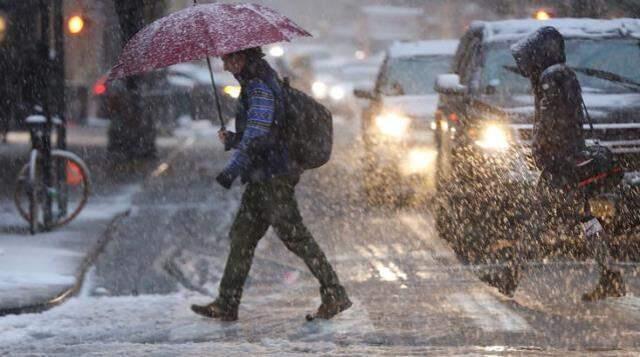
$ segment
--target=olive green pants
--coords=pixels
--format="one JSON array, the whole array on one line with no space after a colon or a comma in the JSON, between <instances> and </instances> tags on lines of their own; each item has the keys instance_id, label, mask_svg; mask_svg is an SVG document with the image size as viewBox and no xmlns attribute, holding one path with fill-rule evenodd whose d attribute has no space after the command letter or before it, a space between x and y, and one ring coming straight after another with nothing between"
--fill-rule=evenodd
<instances>
[{"instance_id":1,"label":"olive green pants","mask_svg":"<svg viewBox=\"0 0 640 357\"><path fill-rule=\"evenodd\" d=\"M249 183L242 197L241 204L230 231L231 248L219 288L219 295L216 302L225 308L237 309L240 303L244 285L250 269L257 244L271 225L287 248L303 260L310 270L320 283L320 291L323 302L346 296L337 276L323 252L303 223L295 196L295 187L299 180L299 175L277 177L265 182Z\"/></svg>"}]
</instances>

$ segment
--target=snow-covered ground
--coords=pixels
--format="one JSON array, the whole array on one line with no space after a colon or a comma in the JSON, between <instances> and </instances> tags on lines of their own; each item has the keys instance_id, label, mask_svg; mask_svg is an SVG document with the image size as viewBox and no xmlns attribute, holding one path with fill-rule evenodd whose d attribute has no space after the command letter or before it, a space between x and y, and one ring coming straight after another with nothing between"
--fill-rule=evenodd
<instances>
[{"instance_id":1,"label":"snow-covered ground","mask_svg":"<svg viewBox=\"0 0 640 357\"><path fill-rule=\"evenodd\" d=\"M68 225L57 230L32 236L26 233L18 234L3 234L0 238L0 309L15 309L27 306L43 305L75 288L85 268L83 265L86 258L99 247L102 236L110 223L118 214L126 212L129 208L134 194L139 190L139 186L134 185L126 187L122 187L121 191L109 196L91 200L77 218ZM10 223L23 226L27 223L19 220L15 211L8 210L3 213L11 218L7 221L3 220L3 225Z\"/></svg>"},{"instance_id":2,"label":"snow-covered ground","mask_svg":"<svg viewBox=\"0 0 640 357\"><path fill-rule=\"evenodd\" d=\"M190 303L200 303L211 298L185 291L174 294L118 297L83 297L75 298L58 308L36 315L7 316L0 321L0 346L5 346L7 353L43 353L74 354L82 352L100 352L106 355L121 353L141 355L151 351L162 352L173 351L172 355L207 353L254 353L284 351L301 351L327 353L339 349L337 342L347 343L350 335L360 336L373 330L365 313L358 303L340 318L332 322L321 321L312 323L305 322L299 306L282 306L284 292L268 295L248 296L243 306L242 319L237 323L223 323L195 316L189 309ZM278 331L269 338L262 338L255 330ZM307 303L310 310L320 299ZM296 294L289 289L287 294ZM281 336L279 341L275 335Z\"/></svg>"}]
</instances>

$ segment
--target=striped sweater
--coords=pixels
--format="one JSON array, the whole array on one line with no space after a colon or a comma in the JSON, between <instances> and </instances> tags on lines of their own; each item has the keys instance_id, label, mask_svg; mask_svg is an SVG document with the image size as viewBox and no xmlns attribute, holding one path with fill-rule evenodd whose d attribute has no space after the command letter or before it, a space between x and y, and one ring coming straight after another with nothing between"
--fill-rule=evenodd
<instances>
[{"instance_id":1,"label":"striped sweater","mask_svg":"<svg viewBox=\"0 0 640 357\"><path fill-rule=\"evenodd\" d=\"M277 151L283 148L270 148L275 152L267 153L267 167L256 167L256 163L252 161L250 154L250 148L256 144L258 140L266 139L271 133L273 124L275 117L275 108L276 104L274 94L272 90L266 83L259 79L254 79L247 82L246 86L243 90L246 119L242 133L238 133L241 137L235 146L235 150L228 164L223 172L227 174L234 180L239 176L246 178L250 178L256 174L252 171L258 170L261 178L272 176L278 173L277 168L269 167L269 165L274 166L272 161L276 161L276 166L281 166L278 162L283 164L286 172L286 153Z\"/></svg>"}]
</instances>

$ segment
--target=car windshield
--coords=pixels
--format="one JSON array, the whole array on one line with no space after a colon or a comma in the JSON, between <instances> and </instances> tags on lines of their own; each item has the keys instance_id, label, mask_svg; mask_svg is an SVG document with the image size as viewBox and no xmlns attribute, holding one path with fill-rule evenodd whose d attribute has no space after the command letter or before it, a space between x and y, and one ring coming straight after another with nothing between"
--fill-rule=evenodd
<instances>
[{"instance_id":1,"label":"car windshield","mask_svg":"<svg viewBox=\"0 0 640 357\"><path fill-rule=\"evenodd\" d=\"M640 59L640 42L636 40L622 39L570 39L566 40L567 63L573 68L593 69L610 73L629 79L636 82L640 81L640 73L637 69L637 64ZM508 68L514 69L516 65L509 48L510 43L500 42L488 46L485 54L481 85L485 92L507 95L530 94L530 81ZM623 93L635 91L633 89L618 82L578 72L577 75L584 92L601 93Z\"/></svg>"},{"instance_id":2,"label":"car windshield","mask_svg":"<svg viewBox=\"0 0 640 357\"><path fill-rule=\"evenodd\" d=\"M447 73L450 69L451 56L419 56L413 57L396 58L388 60L382 71L379 81L379 92L387 96L410 95L431 94L435 93L433 88L436 77L440 74Z\"/></svg>"}]
</instances>

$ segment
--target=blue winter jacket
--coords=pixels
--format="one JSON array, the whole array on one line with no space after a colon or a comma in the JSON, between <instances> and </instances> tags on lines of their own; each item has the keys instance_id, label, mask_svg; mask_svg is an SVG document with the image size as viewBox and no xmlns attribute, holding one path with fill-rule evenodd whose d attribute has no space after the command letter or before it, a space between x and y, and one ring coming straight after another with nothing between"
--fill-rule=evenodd
<instances>
[{"instance_id":1,"label":"blue winter jacket","mask_svg":"<svg viewBox=\"0 0 640 357\"><path fill-rule=\"evenodd\" d=\"M286 144L280 135L284 116L284 107L281 87L274 70L270 68L266 62L260 61L253 70L254 74L238 78L242 87L238 110L236 117L236 133L231 135L225 145L227 150L236 149L223 172L233 180L240 176L243 182L255 182L264 181L276 176L285 175L291 173Z\"/></svg>"}]
</instances>

